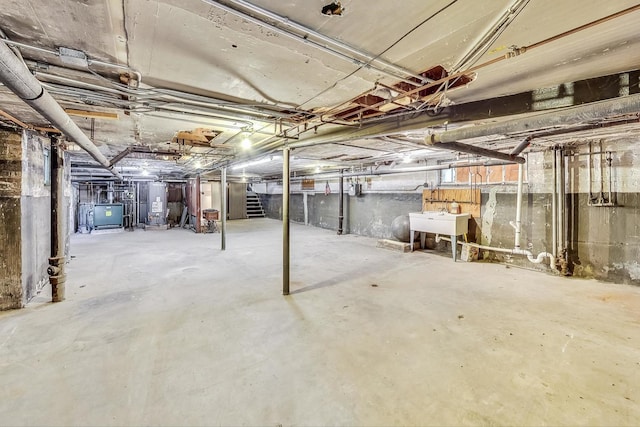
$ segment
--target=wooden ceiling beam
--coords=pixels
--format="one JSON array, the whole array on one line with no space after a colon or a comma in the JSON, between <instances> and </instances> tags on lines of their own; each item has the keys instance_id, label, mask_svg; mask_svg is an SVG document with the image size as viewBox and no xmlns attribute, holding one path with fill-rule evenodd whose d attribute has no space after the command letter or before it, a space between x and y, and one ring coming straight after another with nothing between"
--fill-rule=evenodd
<instances>
[{"instance_id":1,"label":"wooden ceiling beam","mask_svg":"<svg viewBox=\"0 0 640 427\"><path fill-rule=\"evenodd\" d=\"M24 129L30 129L42 132L51 133L56 133L60 134L61 133L58 129L49 127L39 127L27 124L14 117L8 113L0 109L0 116L1 116L14 123L20 127Z\"/></svg>"},{"instance_id":2,"label":"wooden ceiling beam","mask_svg":"<svg viewBox=\"0 0 640 427\"><path fill-rule=\"evenodd\" d=\"M65 108L64 110L68 115L89 118L101 119L112 120L118 120L119 118L117 113L101 112L97 111L79 110L75 109Z\"/></svg>"}]
</instances>

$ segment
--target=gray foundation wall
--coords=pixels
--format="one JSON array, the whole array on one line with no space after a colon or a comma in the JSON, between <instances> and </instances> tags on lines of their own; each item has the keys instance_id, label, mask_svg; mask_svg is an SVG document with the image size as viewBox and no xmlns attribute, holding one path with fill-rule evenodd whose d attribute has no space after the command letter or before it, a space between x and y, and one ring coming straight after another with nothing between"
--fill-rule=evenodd
<instances>
[{"instance_id":1,"label":"gray foundation wall","mask_svg":"<svg viewBox=\"0 0 640 427\"><path fill-rule=\"evenodd\" d=\"M576 201L578 207L577 212L573 218L569 246L570 252L574 259L574 274L587 277L594 277L619 283L627 283L640 285L640 195L636 193L616 193L617 207L587 207L588 193L577 194Z\"/></svg>"},{"instance_id":2,"label":"gray foundation wall","mask_svg":"<svg viewBox=\"0 0 640 427\"><path fill-rule=\"evenodd\" d=\"M397 216L421 210L421 194L384 194L370 193L359 196L344 196L344 233L381 238L392 238L391 223ZM306 197L307 219L305 223L305 194L292 194L290 204L290 217L292 221L322 228L337 230L338 226L339 196L334 193L327 195L320 193L307 193ZM282 194L259 194L267 218L282 219Z\"/></svg>"},{"instance_id":3,"label":"gray foundation wall","mask_svg":"<svg viewBox=\"0 0 640 427\"><path fill-rule=\"evenodd\" d=\"M626 136L603 141L602 150L611 153L611 170L605 165L601 171L598 158L592 158L591 166L588 161L586 141L579 141L566 158L566 210L568 235L566 246L570 273L577 277L593 278L625 284L640 285L640 148L636 139ZM397 216L421 209L421 191L412 191L419 185L428 183L430 189L438 187L438 172L367 178L362 196L345 196L345 232L377 238L391 238L391 221ZM531 251L535 256L541 252L553 252L553 151L542 151L527 154L522 211L522 223L521 248ZM515 244L515 232L510 223L516 219L516 182L481 184L481 215L470 222L470 239L483 245L513 249ZM306 221L308 225L337 230L338 212L337 180L329 181L332 192L326 196L322 191L325 184L324 178L306 197L295 182L292 186L291 207L291 220L305 224L305 196L306 200ZM267 185L259 192L267 217L281 219L281 185L276 183ZM548 264L532 264L526 257L483 251L483 258L544 271L551 271ZM604 191L608 192L609 181L615 204L610 207L589 206L589 192L600 191L601 175L604 179ZM450 251L449 243L441 243L436 250ZM391 188L406 188L397 192ZM486 178L489 171L482 171ZM463 182L459 187L468 188Z\"/></svg>"},{"instance_id":4,"label":"gray foundation wall","mask_svg":"<svg viewBox=\"0 0 640 427\"><path fill-rule=\"evenodd\" d=\"M45 161L50 160L44 156L45 151L50 149L49 140L29 132L24 132L22 140L22 177L21 208L22 274L23 304L35 296L48 282L47 268L49 264L51 231L50 230L51 203L50 194L50 185L45 183Z\"/></svg>"},{"instance_id":5,"label":"gray foundation wall","mask_svg":"<svg viewBox=\"0 0 640 427\"><path fill-rule=\"evenodd\" d=\"M47 270L50 253L50 214L51 210L50 185L44 180L48 170L50 140L30 131L18 132L0 132L0 270L0 310L19 308L23 306L41 290L48 282ZM65 171L65 194L67 205L65 213L69 210L71 194L68 164ZM69 222L64 218L64 224Z\"/></svg>"}]
</instances>

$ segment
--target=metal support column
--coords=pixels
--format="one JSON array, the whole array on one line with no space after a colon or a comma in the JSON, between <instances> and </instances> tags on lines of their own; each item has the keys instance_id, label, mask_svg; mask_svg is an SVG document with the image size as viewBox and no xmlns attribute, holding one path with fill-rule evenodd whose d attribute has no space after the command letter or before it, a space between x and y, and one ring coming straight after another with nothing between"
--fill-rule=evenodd
<instances>
[{"instance_id":1,"label":"metal support column","mask_svg":"<svg viewBox=\"0 0 640 427\"><path fill-rule=\"evenodd\" d=\"M199 174L197 174L195 182L195 197L196 202L195 223L195 233L202 233L202 221L201 198L201 179Z\"/></svg>"},{"instance_id":2,"label":"metal support column","mask_svg":"<svg viewBox=\"0 0 640 427\"><path fill-rule=\"evenodd\" d=\"M283 183L283 236L283 295L289 295L290 275L290 225L289 212L290 190L290 148L286 147L283 151L283 175L282 179Z\"/></svg>"},{"instance_id":3,"label":"metal support column","mask_svg":"<svg viewBox=\"0 0 640 427\"><path fill-rule=\"evenodd\" d=\"M339 206L338 229L337 234L342 236L343 231L344 209L344 172L341 168L340 172L339 185Z\"/></svg>"},{"instance_id":4,"label":"metal support column","mask_svg":"<svg viewBox=\"0 0 640 427\"><path fill-rule=\"evenodd\" d=\"M65 264L65 232L66 228L64 202L64 168L63 151L59 148L57 137L51 137L51 153L50 157L51 165L51 214L50 218L51 226L51 256L49 259L49 266L47 270L52 290L52 302L62 302L65 298L65 285L66 281Z\"/></svg>"},{"instance_id":5,"label":"metal support column","mask_svg":"<svg viewBox=\"0 0 640 427\"><path fill-rule=\"evenodd\" d=\"M227 168L225 165L221 170L221 249L222 251L226 250L226 231L227 209Z\"/></svg>"},{"instance_id":6,"label":"metal support column","mask_svg":"<svg viewBox=\"0 0 640 427\"><path fill-rule=\"evenodd\" d=\"M136 184L136 196L135 194L136 200L136 215L135 222L136 226L138 226L140 222L140 184L138 181Z\"/></svg>"},{"instance_id":7,"label":"metal support column","mask_svg":"<svg viewBox=\"0 0 640 427\"><path fill-rule=\"evenodd\" d=\"M557 158L555 148L552 152L553 154L552 173L553 177L552 198L551 196L552 206L551 208L552 212L552 253L554 257L554 263L556 262L558 253L557 240L557 234L558 230L557 221L557 189L558 185L557 176Z\"/></svg>"}]
</instances>

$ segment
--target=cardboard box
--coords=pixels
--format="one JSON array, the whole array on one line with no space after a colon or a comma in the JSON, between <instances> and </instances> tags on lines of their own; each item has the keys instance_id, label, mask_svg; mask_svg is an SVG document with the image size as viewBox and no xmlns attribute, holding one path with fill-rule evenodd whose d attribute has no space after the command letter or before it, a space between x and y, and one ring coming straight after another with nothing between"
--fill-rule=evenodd
<instances>
[{"instance_id":1,"label":"cardboard box","mask_svg":"<svg viewBox=\"0 0 640 427\"><path fill-rule=\"evenodd\" d=\"M461 252L461 256L460 258L462 261L469 262L478 260L479 248L467 244L463 244L462 247Z\"/></svg>"}]
</instances>

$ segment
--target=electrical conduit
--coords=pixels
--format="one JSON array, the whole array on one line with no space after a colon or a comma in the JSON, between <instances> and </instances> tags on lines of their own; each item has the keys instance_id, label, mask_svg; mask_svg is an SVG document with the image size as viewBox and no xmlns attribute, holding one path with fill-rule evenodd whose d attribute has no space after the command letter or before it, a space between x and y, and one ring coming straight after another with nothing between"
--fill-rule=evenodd
<instances>
[{"instance_id":1,"label":"electrical conduit","mask_svg":"<svg viewBox=\"0 0 640 427\"><path fill-rule=\"evenodd\" d=\"M71 140L75 142L100 164L121 180L121 175L114 170L109 161L98 149L93 143L71 119L69 116L40 83L7 45L3 40L0 44L0 81L6 85L9 89L48 120Z\"/></svg>"}]
</instances>

